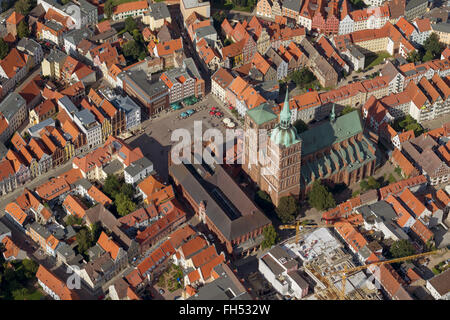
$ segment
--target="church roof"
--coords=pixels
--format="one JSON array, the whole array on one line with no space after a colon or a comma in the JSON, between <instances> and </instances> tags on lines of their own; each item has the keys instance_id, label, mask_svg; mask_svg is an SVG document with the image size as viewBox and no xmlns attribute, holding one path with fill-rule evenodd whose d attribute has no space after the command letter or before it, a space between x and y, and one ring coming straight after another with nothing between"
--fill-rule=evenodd
<instances>
[{"instance_id":1,"label":"church roof","mask_svg":"<svg viewBox=\"0 0 450 320\"><path fill-rule=\"evenodd\" d=\"M361 120L357 111L352 112L339 117L333 122L326 122L318 126L312 128L304 132L299 135L303 141L302 146L302 155L310 154L320 150L326 147L345 140L363 131Z\"/></svg>"},{"instance_id":2,"label":"church roof","mask_svg":"<svg viewBox=\"0 0 450 320\"><path fill-rule=\"evenodd\" d=\"M277 116L273 111L271 106L267 103L264 103L259 106L254 108L247 111L248 116L258 125L260 125L266 122L273 120L277 118Z\"/></svg>"}]
</instances>

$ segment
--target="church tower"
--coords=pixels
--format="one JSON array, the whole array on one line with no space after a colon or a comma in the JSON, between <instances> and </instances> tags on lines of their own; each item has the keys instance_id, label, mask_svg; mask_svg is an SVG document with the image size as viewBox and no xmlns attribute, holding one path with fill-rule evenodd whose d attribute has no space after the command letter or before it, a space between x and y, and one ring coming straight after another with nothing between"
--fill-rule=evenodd
<instances>
[{"instance_id":1,"label":"church tower","mask_svg":"<svg viewBox=\"0 0 450 320\"><path fill-rule=\"evenodd\" d=\"M298 196L300 193L300 178L301 156L301 150L302 142L297 133L297 129L291 125L291 113L289 105L288 91L287 89L283 107L279 116L279 121L271 133L267 143L267 160L265 164L261 169L261 189L267 192L270 196L273 202L277 207L281 198L290 195Z\"/></svg>"}]
</instances>

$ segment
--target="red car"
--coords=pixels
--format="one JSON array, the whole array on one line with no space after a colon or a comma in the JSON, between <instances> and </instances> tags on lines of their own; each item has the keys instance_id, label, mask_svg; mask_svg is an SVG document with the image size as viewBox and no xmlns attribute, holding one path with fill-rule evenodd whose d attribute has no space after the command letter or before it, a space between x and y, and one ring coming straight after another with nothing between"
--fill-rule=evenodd
<instances>
[{"instance_id":1,"label":"red car","mask_svg":"<svg viewBox=\"0 0 450 320\"><path fill-rule=\"evenodd\" d=\"M216 111L215 116L220 117L224 115L220 112L217 112Z\"/></svg>"},{"instance_id":2,"label":"red car","mask_svg":"<svg viewBox=\"0 0 450 320\"><path fill-rule=\"evenodd\" d=\"M229 110L233 110L233 106L229 106Z\"/></svg>"},{"instance_id":3,"label":"red car","mask_svg":"<svg viewBox=\"0 0 450 320\"><path fill-rule=\"evenodd\" d=\"M211 115L215 115L214 111L210 111L209 114Z\"/></svg>"}]
</instances>

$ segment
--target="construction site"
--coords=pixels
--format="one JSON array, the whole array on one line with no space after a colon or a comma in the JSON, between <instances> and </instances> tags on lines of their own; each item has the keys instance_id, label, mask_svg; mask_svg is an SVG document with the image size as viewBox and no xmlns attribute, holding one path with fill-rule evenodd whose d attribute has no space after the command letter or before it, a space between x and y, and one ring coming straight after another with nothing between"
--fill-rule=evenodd
<instances>
[{"instance_id":1,"label":"construction site","mask_svg":"<svg viewBox=\"0 0 450 320\"><path fill-rule=\"evenodd\" d=\"M357 267L353 261L353 256L345 251L344 245L337 239L332 234L328 228L319 228L307 234L297 242L293 239L284 243L283 245L290 255L300 258L303 263L302 270L317 284L314 288L314 294L306 298L312 300L348 299L353 300L379 300L380 298L377 288L368 279L364 272L360 271L348 277L345 282L345 294L342 288L343 277L339 272Z\"/></svg>"}]
</instances>

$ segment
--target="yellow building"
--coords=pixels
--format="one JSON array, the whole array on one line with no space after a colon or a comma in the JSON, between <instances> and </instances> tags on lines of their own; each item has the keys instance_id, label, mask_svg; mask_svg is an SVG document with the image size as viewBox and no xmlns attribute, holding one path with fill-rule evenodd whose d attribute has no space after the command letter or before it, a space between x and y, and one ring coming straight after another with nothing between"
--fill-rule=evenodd
<instances>
[{"instance_id":1,"label":"yellow building","mask_svg":"<svg viewBox=\"0 0 450 320\"><path fill-rule=\"evenodd\" d=\"M210 2L208 1L196 0L180 0L180 10L182 14L184 22L191 14L195 12L206 18L210 18Z\"/></svg>"},{"instance_id":2,"label":"yellow building","mask_svg":"<svg viewBox=\"0 0 450 320\"><path fill-rule=\"evenodd\" d=\"M66 59L67 55L61 51L57 50L52 50L49 55L45 58L43 60L41 64L42 68L42 75L45 76L58 79L61 77L61 70Z\"/></svg>"},{"instance_id":3,"label":"yellow building","mask_svg":"<svg viewBox=\"0 0 450 320\"><path fill-rule=\"evenodd\" d=\"M433 32L437 34L440 42L446 45L450 45L450 25L447 23L440 23L436 24L433 24L432 26Z\"/></svg>"}]
</instances>

